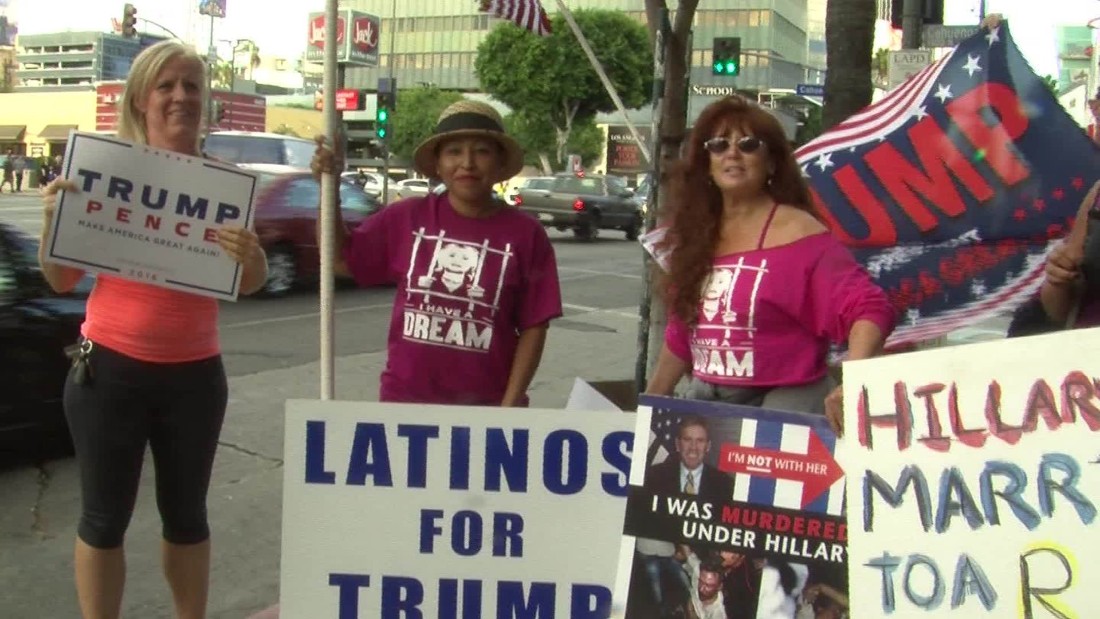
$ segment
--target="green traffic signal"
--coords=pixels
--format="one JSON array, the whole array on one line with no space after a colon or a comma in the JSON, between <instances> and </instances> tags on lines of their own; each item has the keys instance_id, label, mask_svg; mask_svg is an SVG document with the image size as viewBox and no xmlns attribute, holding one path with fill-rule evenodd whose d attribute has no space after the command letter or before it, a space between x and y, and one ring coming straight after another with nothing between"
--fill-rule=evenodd
<instances>
[{"instance_id":1,"label":"green traffic signal","mask_svg":"<svg viewBox=\"0 0 1100 619\"><path fill-rule=\"evenodd\" d=\"M378 107L376 114L376 136L381 139L385 139L388 133L388 122L390 114L388 109L383 107Z\"/></svg>"},{"instance_id":2,"label":"green traffic signal","mask_svg":"<svg viewBox=\"0 0 1100 619\"><path fill-rule=\"evenodd\" d=\"M713 65L713 72L716 74L720 74L724 73L724 69L725 67L724 63L720 62L715 62Z\"/></svg>"},{"instance_id":3,"label":"green traffic signal","mask_svg":"<svg viewBox=\"0 0 1100 619\"><path fill-rule=\"evenodd\" d=\"M726 62L725 70L726 74L733 75L738 75L738 70L737 63L732 61Z\"/></svg>"}]
</instances>

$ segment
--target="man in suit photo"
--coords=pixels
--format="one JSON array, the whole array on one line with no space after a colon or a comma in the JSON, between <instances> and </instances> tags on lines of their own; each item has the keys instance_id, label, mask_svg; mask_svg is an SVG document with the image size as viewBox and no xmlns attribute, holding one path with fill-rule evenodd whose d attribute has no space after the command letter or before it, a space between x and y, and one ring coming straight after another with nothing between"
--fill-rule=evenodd
<instances>
[{"instance_id":1,"label":"man in suit photo","mask_svg":"<svg viewBox=\"0 0 1100 619\"><path fill-rule=\"evenodd\" d=\"M662 494L680 494L695 495L704 501L717 505L721 505L730 501L733 493L733 479L730 475L703 461L711 449L710 431L707 421L703 416L692 415L686 417L680 422L675 443L677 452L675 457L670 456L664 461L650 467L646 474L643 486L648 490Z\"/></svg>"}]
</instances>

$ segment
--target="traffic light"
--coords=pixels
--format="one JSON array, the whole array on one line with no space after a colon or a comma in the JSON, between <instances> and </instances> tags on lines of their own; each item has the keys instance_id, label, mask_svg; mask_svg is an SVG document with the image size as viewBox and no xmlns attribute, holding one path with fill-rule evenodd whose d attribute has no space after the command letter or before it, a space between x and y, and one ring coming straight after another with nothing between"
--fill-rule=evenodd
<instances>
[{"instance_id":1,"label":"traffic light","mask_svg":"<svg viewBox=\"0 0 1100 619\"><path fill-rule=\"evenodd\" d=\"M380 141L385 142L392 137L392 126L391 121L392 115L396 108L396 101L397 83L395 78L379 78L376 99L376 135Z\"/></svg>"},{"instance_id":2,"label":"traffic light","mask_svg":"<svg viewBox=\"0 0 1100 619\"><path fill-rule=\"evenodd\" d=\"M389 137L390 119L390 110L384 105L381 97L379 97L376 113L376 135L381 140L385 140Z\"/></svg>"},{"instance_id":3,"label":"traffic light","mask_svg":"<svg viewBox=\"0 0 1100 619\"><path fill-rule=\"evenodd\" d=\"M130 3L126 3L124 6L123 18L121 24L121 35L128 38L132 38L136 36L136 9L134 5Z\"/></svg>"},{"instance_id":4,"label":"traffic light","mask_svg":"<svg viewBox=\"0 0 1100 619\"><path fill-rule=\"evenodd\" d=\"M715 37L713 41L712 58L712 71L714 75L725 75L734 76L739 75L741 63L741 39L737 37Z\"/></svg>"}]
</instances>

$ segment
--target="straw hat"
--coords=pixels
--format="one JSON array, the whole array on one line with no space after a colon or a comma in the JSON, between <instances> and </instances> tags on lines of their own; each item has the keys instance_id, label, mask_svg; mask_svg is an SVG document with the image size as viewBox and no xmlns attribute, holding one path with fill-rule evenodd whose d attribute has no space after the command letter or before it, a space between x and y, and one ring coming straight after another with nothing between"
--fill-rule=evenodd
<instances>
[{"instance_id":1,"label":"straw hat","mask_svg":"<svg viewBox=\"0 0 1100 619\"><path fill-rule=\"evenodd\" d=\"M519 173L523 167L523 151L517 141L505 133L503 121L499 113L491 106L485 103L463 99L447 107L440 116L433 135L419 145L414 154L414 168L424 176L437 177L437 164L438 148L443 141L457 137L480 137L495 140L501 147L504 155L501 169L497 177L492 179L493 184L508 179Z\"/></svg>"}]
</instances>

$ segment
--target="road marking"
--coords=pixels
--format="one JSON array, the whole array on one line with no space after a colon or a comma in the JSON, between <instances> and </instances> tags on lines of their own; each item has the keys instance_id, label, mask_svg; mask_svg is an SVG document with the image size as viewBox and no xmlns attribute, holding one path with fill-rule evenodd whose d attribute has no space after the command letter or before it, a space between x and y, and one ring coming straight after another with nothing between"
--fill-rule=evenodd
<instances>
[{"instance_id":1,"label":"road marking","mask_svg":"<svg viewBox=\"0 0 1100 619\"><path fill-rule=\"evenodd\" d=\"M580 268L572 267L558 266L559 270L595 275L608 276L639 280L643 279L641 275L622 273L618 273Z\"/></svg>"},{"instance_id":2,"label":"road marking","mask_svg":"<svg viewBox=\"0 0 1100 619\"><path fill-rule=\"evenodd\" d=\"M244 321L221 326L221 329L228 329L257 326L287 322L311 318L319 318L320 312L315 310L315 312ZM393 303L386 303L384 304L376 304L346 307L334 310L334 315L339 314L363 311L369 311L377 309L392 309Z\"/></svg>"},{"instance_id":3,"label":"road marking","mask_svg":"<svg viewBox=\"0 0 1100 619\"><path fill-rule=\"evenodd\" d=\"M45 207L41 206L12 207L0 206L0 214L30 212L34 212L41 213Z\"/></svg>"}]
</instances>

